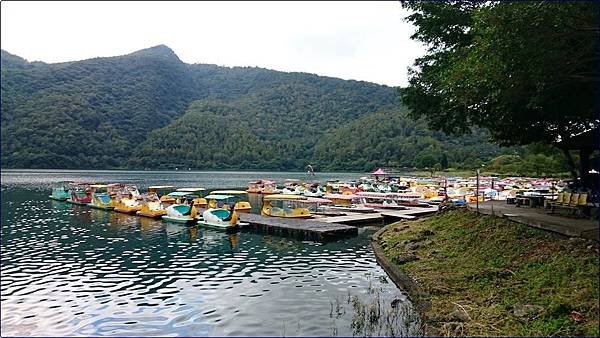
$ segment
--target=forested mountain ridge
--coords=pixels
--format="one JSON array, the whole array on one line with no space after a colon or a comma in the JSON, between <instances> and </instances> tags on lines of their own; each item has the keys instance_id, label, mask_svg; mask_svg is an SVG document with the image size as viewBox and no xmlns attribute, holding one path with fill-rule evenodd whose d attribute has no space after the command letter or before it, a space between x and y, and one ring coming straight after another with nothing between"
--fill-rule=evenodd
<instances>
[{"instance_id":1,"label":"forested mountain ridge","mask_svg":"<svg viewBox=\"0 0 600 338\"><path fill-rule=\"evenodd\" d=\"M119 57L89 59L82 61L53 64L35 63L14 65L11 59L5 60L6 51L2 51L2 163L7 167L60 168L102 168L121 167L131 154L136 143L144 139L148 130L165 125L182 112L193 98L193 80L186 67L174 54L169 54L162 48L154 48Z\"/></svg>"},{"instance_id":2,"label":"forested mountain ridge","mask_svg":"<svg viewBox=\"0 0 600 338\"><path fill-rule=\"evenodd\" d=\"M379 166L394 167L403 167L432 168L438 163L444 169L448 167L461 168L473 168L480 165L485 159L493 158L501 153L514 153L515 149L503 148L485 141L489 138L489 133L480 129L473 129L471 134L464 135L459 137L449 136L441 132L429 130L424 120L416 121L408 118L406 108L399 106L385 108L350 122L321 138L315 147L315 162L320 164L326 170L341 170L340 162L350 167L367 171Z\"/></svg>"},{"instance_id":3,"label":"forested mountain ridge","mask_svg":"<svg viewBox=\"0 0 600 338\"><path fill-rule=\"evenodd\" d=\"M287 73L253 67L222 67L214 65L183 63L169 47L161 45L132 53L127 55L53 64L30 62L2 50L2 167L7 168L161 168L190 167L196 169L302 169L309 163L335 170L367 170L369 166L396 164L419 166L427 162L422 159L435 153L432 148L443 149L449 159L459 166L462 162L474 159L487 160L500 153L500 148L481 140L467 149L472 152L465 156L452 155L465 150L461 142L450 142L448 137L425 129L422 124L406 118L400 106L398 89L361 81L346 80L303 73ZM346 139L363 126L370 129L368 140L377 143L365 145L363 140ZM403 133L407 128L418 128L418 133ZM352 150L341 141L349 140Z\"/></svg>"}]
</instances>

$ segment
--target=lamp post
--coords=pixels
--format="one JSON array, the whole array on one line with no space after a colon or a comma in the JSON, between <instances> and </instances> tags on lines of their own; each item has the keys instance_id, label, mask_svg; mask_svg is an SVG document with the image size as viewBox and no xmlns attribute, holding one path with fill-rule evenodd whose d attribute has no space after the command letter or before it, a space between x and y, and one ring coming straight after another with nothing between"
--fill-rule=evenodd
<instances>
[{"instance_id":1,"label":"lamp post","mask_svg":"<svg viewBox=\"0 0 600 338\"><path fill-rule=\"evenodd\" d=\"M479 213L479 180L480 170L479 167L476 171L476 211L478 215Z\"/></svg>"},{"instance_id":2,"label":"lamp post","mask_svg":"<svg viewBox=\"0 0 600 338\"><path fill-rule=\"evenodd\" d=\"M444 200L446 201L448 200L447 189L447 177L445 177L444 180Z\"/></svg>"},{"instance_id":3,"label":"lamp post","mask_svg":"<svg viewBox=\"0 0 600 338\"><path fill-rule=\"evenodd\" d=\"M494 177L492 177L491 182L491 189L493 190L491 193L491 195L492 193L490 202L491 206L491 213L493 217L494 215L494 197L496 197L496 195L494 183Z\"/></svg>"}]
</instances>

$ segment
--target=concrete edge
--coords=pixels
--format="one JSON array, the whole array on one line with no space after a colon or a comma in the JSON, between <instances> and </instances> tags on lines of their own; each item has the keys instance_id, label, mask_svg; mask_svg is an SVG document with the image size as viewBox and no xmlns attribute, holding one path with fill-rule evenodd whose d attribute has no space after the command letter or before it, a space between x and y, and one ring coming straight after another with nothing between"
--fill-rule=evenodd
<instances>
[{"instance_id":1,"label":"concrete edge","mask_svg":"<svg viewBox=\"0 0 600 338\"><path fill-rule=\"evenodd\" d=\"M577 237L592 241L599 241L596 229L592 229L579 231L571 231L570 229L556 225L543 223L543 222L533 220L521 215L514 215L503 213L499 211L494 213L494 214L479 210L482 215L492 216L505 219L517 223L549 232L568 237ZM475 207L467 203L467 209L472 212L477 212Z\"/></svg>"},{"instance_id":2,"label":"concrete edge","mask_svg":"<svg viewBox=\"0 0 600 338\"><path fill-rule=\"evenodd\" d=\"M429 294L423 290L419 284L408 274L400 269L386 257L379 243L380 236L393 224L389 224L379 230L371 236L370 241L376 260L392 280L397 287L407 292L408 296L418 313L421 320L421 325L424 335L427 335L427 328L426 313L431 307L430 301L428 300Z\"/></svg>"}]
</instances>

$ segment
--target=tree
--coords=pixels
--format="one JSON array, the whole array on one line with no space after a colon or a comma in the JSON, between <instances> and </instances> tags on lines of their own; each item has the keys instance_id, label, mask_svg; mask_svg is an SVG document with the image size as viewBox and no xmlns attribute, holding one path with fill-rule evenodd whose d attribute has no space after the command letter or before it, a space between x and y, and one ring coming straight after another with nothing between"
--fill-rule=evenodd
<instances>
[{"instance_id":1,"label":"tree","mask_svg":"<svg viewBox=\"0 0 600 338\"><path fill-rule=\"evenodd\" d=\"M437 163L433 166L434 167L430 169L431 173L432 178L433 177L435 172L438 172L442 170L443 169L442 164L440 164L439 162Z\"/></svg>"},{"instance_id":2,"label":"tree","mask_svg":"<svg viewBox=\"0 0 600 338\"><path fill-rule=\"evenodd\" d=\"M585 177L589 169L589 157L593 149L597 149L597 137L582 138L583 134L596 135L599 123L597 116L598 106L598 2L574 2L570 3L540 2L487 3L477 2L402 2L402 6L415 12L406 18L418 27L412 38L428 44L428 54L416 60L410 71L409 86L402 91L402 101L410 108L412 117L425 117L430 127L454 134L466 133L473 125L489 129L493 140L503 145L521 145L537 142L552 144L562 149L570 165L575 168L569 150L580 150L579 176ZM595 144L590 151L590 139Z\"/></svg>"}]
</instances>

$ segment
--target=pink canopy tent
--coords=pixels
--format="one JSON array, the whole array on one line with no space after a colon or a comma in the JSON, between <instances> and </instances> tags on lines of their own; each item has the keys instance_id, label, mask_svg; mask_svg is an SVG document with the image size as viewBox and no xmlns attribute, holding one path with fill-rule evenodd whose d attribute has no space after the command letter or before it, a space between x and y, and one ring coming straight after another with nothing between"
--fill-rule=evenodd
<instances>
[{"instance_id":1,"label":"pink canopy tent","mask_svg":"<svg viewBox=\"0 0 600 338\"><path fill-rule=\"evenodd\" d=\"M383 169L379 168L378 169L370 174L373 176L375 176L376 180L378 180L379 182L380 176L386 177L384 176L388 176L388 175Z\"/></svg>"},{"instance_id":2,"label":"pink canopy tent","mask_svg":"<svg viewBox=\"0 0 600 338\"><path fill-rule=\"evenodd\" d=\"M388 175L383 169L379 168L377 170L370 174L376 176L381 176Z\"/></svg>"}]
</instances>

